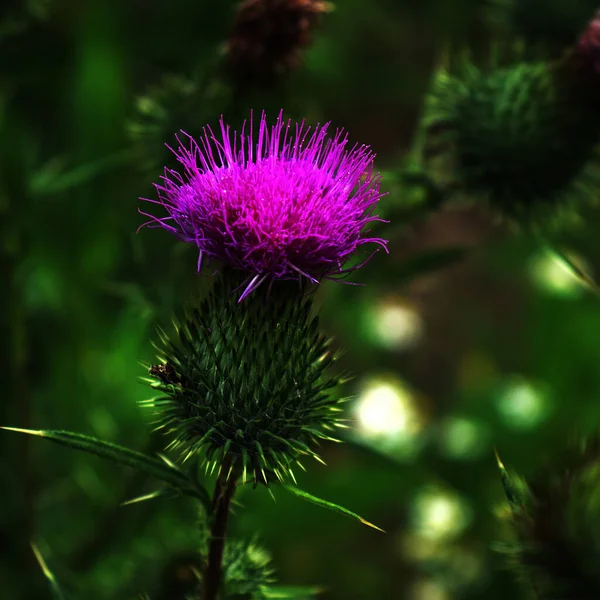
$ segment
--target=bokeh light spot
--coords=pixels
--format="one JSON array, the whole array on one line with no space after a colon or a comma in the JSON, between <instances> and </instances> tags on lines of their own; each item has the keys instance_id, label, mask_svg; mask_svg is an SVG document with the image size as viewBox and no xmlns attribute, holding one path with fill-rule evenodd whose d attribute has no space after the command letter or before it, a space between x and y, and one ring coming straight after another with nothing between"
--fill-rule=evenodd
<instances>
[{"instance_id":1,"label":"bokeh light spot","mask_svg":"<svg viewBox=\"0 0 600 600\"><path fill-rule=\"evenodd\" d=\"M519 429L529 429L535 427L545 420L549 413L551 408L548 395L540 386L520 378L515 378L504 385L498 397L497 404L498 410L505 424L512 428Z\"/></svg>"},{"instance_id":2,"label":"bokeh light spot","mask_svg":"<svg viewBox=\"0 0 600 600\"><path fill-rule=\"evenodd\" d=\"M411 517L412 525L416 533L424 538L434 541L449 540L458 537L467 527L471 519L471 510L467 503L459 496L451 491L432 488L421 490L414 498L411 509Z\"/></svg>"},{"instance_id":3,"label":"bokeh light spot","mask_svg":"<svg viewBox=\"0 0 600 600\"><path fill-rule=\"evenodd\" d=\"M476 421L461 417L448 418L442 425L439 440L440 450L442 454L451 459L460 460L468 460L480 456L486 447L486 441L487 433L485 425Z\"/></svg>"},{"instance_id":4,"label":"bokeh light spot","mask_svg":"<svg viewBox=\"0 0 600 600\"><path fill-rule=\"evenodd\" d=\"M417 397L402 381L393 377L383 378L368 378L363 384L357 400L354 406L354 413L356 420L356 433L359 438L370 446L387 454L393 454L396 458L413 456L417 448L421 432L424 426L424 417L419 408Z\"/></svg>"},{"instance_id":5,"label":"bokeh light spot","mask_svg":"<svg viewBox=\"0 0 600 600\"><path fill-rule=\"evenodd\" d=\"M360 393L356 407L356 414L360 431L366 436L387 437L403 435L411 435L417 432L420 428L414 397L410 391L400 382L382 380L369 381Z\"/></svg>"},{"instance_id":6,"label":"bokeh light spot","mask_svg":"<svg viewBox=\"0 0 600 600\"><path fill-rule=\"evenodd\" d=\"M376 305L369 314L368 329L375 342L384 347L396 350L405 350L415 347L423 337L424 329L423 320L415 308L408 304L399 300L387 300Z\"/></svg>"},{"instance_id":7,"label":"bokeh light spot","mask_svg":"<svg viewBox=\"0 0 600 600\"><path fill-rule=\"evenodd\" d=\"M409 596L410 600L449 600L450 596L447 589L438 582L431 580L422 580L414 583Z\"/></svg>"}]
</instances>

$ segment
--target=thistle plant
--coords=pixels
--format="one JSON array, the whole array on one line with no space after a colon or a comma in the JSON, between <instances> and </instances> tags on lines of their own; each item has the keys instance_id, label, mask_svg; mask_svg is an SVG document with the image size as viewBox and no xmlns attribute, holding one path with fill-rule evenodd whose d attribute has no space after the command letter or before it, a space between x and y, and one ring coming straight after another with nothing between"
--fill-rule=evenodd
<instances>
[{"instance_id":1,"label":"thistle plant","mask_svg":"<svg viewBox=\"0 0 600 600\"><path fill-rule=\"evenodd\" d=\"M331 139L326 138L327 126L312 129L279 119L270 129L263 113L255 139L252 122L237 136L221 120L221 140L207 127L199 144L189 138L189 147L180 146L175 152L184 169L182 174L168 168L157 187L158 200L152 201L162 207L167 215L150 215L149 226L157 226L198 247L198 271L209 260L218 260L226 266L208 298L195 307L177 328L175 338L162 335L161 363L150 370L156 377L153 385L165 395L149 402L157 410L159 427L172 437L171 446L182 450L184 460L203 451L205 468L219 471L213 504L214 518L202 598L214 598L218 590L228 512L238 478L268 485L274 480L294 479L293 465L306 455L319 459L313 445L320 439L331 439L336 427L343 426L338 416L340 399L330 394L341 378L325 372L334 360L327 340L319 334L309 298L304 293L307 284L347 273L358 266L344 266L358 247L371 242L385 248L385 240L366 236L363 228L378 217L371 214L379 197L379 179L372 171L373 154L365 146L346 150L347 140L340 131Z\"/></svg>"},{"instance_id":2,"label":"thistle plant","mask_svg":"<svg viewBox=\"0 0 600 600\"><path fill-rule=\"evenodd\" d=\"M251 120L236 136L222 120L219 140L207 126L199 142L186 135L188 146L181 144L174 153L183 167L181 173L167 167L161 181L156 186L158 199L146 199L160 214L148 213L147 227L159 227L198 248L197 271L214 261L222 265L206 297L194 298L171 332L159 331L158 364L150 366L147 380L158 395L143 403L155 412L157 428L166 435L165 451L176 451L175 462L165 456L153 457L71 432L21 430L137 468L165 482L168 486L140 499L179 493L198 499L203 509L207 531L199 535L202 565L201 600L239 597L264 598L273 576L268 560L251 545L225 541L231 504L238 485L282 486L294 495L376 527L355 513L296 488L295 468L308 456L320 460L316 447L321 440L337 441L335 431L343 426L340 386L345 376L333 368L336 357L329 340L318 330L318 319L312 304L312 287L325 279L338 279L363 266L378 248L387 249L385 240L369 236L368 225L379 218L373 213L381 194L379 176L373 172L373 153L365 146L350 147L343 131L327 137L328 125L311 128L283 120L282 114L270 128L263 113L256 131ZM212 498L195 466L205 466L205 473L217 473ZM356 254L367 245L376 247L361 259Z\"/></svg>"}]
</instances>

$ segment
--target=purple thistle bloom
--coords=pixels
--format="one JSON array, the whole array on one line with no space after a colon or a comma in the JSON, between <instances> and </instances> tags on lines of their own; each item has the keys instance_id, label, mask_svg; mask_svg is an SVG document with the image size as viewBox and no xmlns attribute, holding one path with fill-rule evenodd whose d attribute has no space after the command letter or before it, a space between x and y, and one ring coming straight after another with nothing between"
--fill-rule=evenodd
<instances>
[{"instance_id":1,"label":"purple thistle bloom","mask_svg":"<svg viewBox=\"0 0 600 600\"><path fill-rule=\"evenodd\" d=\"M221 139L207 126L198 143L186 134L188 144L184 145L178 137L179 147L174 153L184 168L183 174L166 168L160 184L155 184L159 199L149 201L163 206L168 214L163 217L148 215L151 219L146 225L162 227L184 241L196 244L199 249L198 271L204 259L214 258L249 274L249 281L240 301L267 279L291 279L303 276L313 282L347 273L362 265L344 269L344 265L359 246L373 242L387 250L385 239L364 237L362 230L369 222L379 220L372 212L380 197L380 177L372 172L374 155L367 146L356 146L348 151L346 134L339 130L333 138L327 138L328 124L311 128L301 124L284 123L281 112L274 126L269 127L263 112L255 142L251 119L249 135L245 133L246 122L240 134L233 134L221 118Z\"/></svg>"}]
</instances>

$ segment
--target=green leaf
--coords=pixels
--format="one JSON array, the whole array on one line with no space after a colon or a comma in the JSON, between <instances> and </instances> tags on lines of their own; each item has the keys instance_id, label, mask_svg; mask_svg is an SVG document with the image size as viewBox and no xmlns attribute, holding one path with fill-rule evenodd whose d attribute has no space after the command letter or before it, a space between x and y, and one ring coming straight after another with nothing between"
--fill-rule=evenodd
<instances>
[{"instance_id":1,"label":"green leaf","mask_svg":"<svg viewBox=\"0 0 600 600\"><path fill-rule=\"evenodd\" d=\"M32 543L31 546L36 559L41 567L43 573L48 580L50 584L52 595L55 600L66 600L66 597L61 590L59 585L53 573L51 572L38 548Z\"/></svg>"},{"instance_id":2,"label":"green leaf","mask_svg":"<svg viewBox=\"0 0 600 600\"><path fill-rule=\"evenodd\" d=\"M262 592L264 598L269 599L308 600L316 595L321 593L324 591L322 588L314 587L284 586L274 586L264 589Z\"/></svg>"},{"instance_id":3,"label":"green leaf","mask_svg":"<svg viewBox=\"0 0 600 600\"><path fill-rule=\"evenodd\" d=\"M385 531L372 523L366 520L357 514L341 506L310 494L294 486L288 485L283 485L284 488L293 494L309 502L357 520L366 525L377 530L385 533Z\"/></svg>"},{"instance_id":4,"label":"green leaf","mask_svg":"<svg viewBox=\"0 0 600 600\"><path fill-rule=\"evenodd\" d=\"M31 430L7 427L0 427L4 429L41 437L62 445L93 454L120 464L128 466L170 484L185 494L198 498L209 511L211 506L210 497L206 489L183 472L174 464L163 456L157 458L126 448L122 446L77 433L57 430Z\"/></svg>"}]
</instances>

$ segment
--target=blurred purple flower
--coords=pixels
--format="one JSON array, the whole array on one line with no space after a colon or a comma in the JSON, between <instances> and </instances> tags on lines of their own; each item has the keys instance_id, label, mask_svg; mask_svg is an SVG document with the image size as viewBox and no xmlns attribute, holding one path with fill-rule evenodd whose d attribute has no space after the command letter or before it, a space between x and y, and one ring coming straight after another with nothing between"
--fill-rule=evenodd
<instances>
[{"instance_id":1,"label":"blurred purple flower","mask_svg":"<svg viewBox=\"0 0 600 600\"><path fill-rule=\"evenodd\" d=\"M186 146L177 138L180 147L173 152L184 168L182 174L167 168L160 184L155 184L159 199L149 201L163 206L168 215L160 217L151 215L147 226L162 227L184 241L197 244L199 250L198 271L204 259L214 258L249 274L248 283L240 301L268 279L291 279L303 276L313 282L341 275L362 266L343 267L360 245L373 243L387 250L385 239L363 236L363 228L371 221L381 220L372 213L381 195L379 188L380 177L372 171L374 155L366 145L347 149L347 136L339 130L332 139L327 137L328 124L312 128L284 121L281 112L274 126L269 127L263 112L255 141L251 119L247 135L245 122L238 136L220 119L221 135L218 139L208 126L198 143L186 134Z\"/></svg>"},{"instance_id":2,"label":"blurred purple flower","mask_svg":"<svg viewBox=\"0 0 600 600\"><path fill-rule=\"evenodd\" d=\"M579 52L585 56L591 63L596 72L600 72L600 11L597 11L595 17L591 20L586 29L579 39L578 48Z\"/></svg>"}]
</instances>

